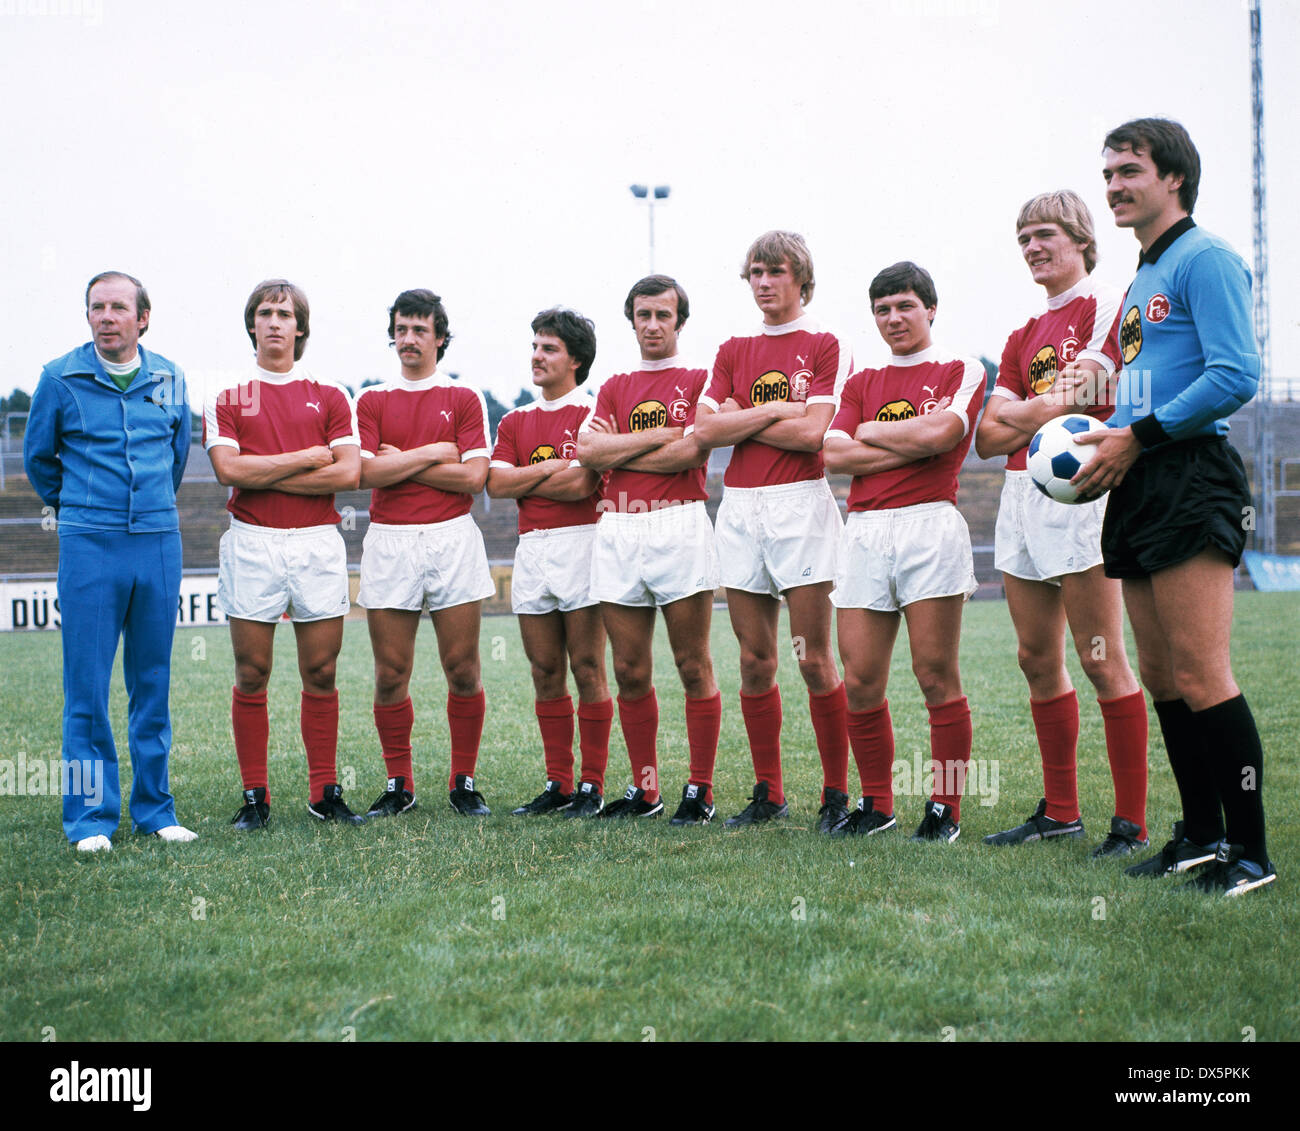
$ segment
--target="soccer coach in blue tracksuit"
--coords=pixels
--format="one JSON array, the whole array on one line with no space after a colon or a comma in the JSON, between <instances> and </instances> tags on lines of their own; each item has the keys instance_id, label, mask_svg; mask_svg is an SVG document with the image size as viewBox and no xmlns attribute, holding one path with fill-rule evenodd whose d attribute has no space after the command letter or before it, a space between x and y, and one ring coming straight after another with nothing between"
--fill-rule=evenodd
<instances>
[{"instance_id":1,"label":"soccer coach in blue tracksuit","mask_svg":"<svg viewBox=\"0 0 1300 1131\"><path fill-rule=\"evenodd\" d=\"M175 494L189 455L191 423L183 373L178 365L137 346L149 323L150 301L141 282L118 271L93 277L86 291L87 317L94 340L45 365L32 401L24 441L24 468L37 493L58 515L59 549L58 594L62 625L64 705L62 747L64 763L63 827L68 839L83 851L109 850L121 809L117 754L108 714L110 678L119 639L124 636L124 673L128 696L128 741L134 775L129 806L134 829L172 841L193 840L196 834L178 825L167 781L171 731L168 701L171 651L177 614L182 558Z\"/></svg>"}]
</instances>

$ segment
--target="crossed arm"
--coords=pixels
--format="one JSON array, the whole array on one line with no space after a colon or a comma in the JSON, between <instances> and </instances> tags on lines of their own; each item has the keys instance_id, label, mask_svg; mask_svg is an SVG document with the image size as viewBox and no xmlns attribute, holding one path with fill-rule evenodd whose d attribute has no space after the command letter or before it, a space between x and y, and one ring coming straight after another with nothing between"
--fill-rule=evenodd
<instances>
[{"instance_id":1,"label":"crossed arm","mask_svg":"<svg viewBox=\"0 0 1300 1131\"><path fill-rule=\"evenodd\" d=\"M951 399L944 397L935 412L903 421L863 421L855 430L853 439L836 436L825 437L824 458L827 469L831 472L854 475L868 475L901 467L950 450L960 441L965 433L962 418L945 410Z\"/></svg>"},{"instance_id":2,"label":"crossed arm","mask_svg":"<svg viewBox=\"0 0 1300 1131\"><path fill-rule=\"evenodd\" d=\"M495 498L517 498L532 495L563 502L579 501L589 496L596 490L599 479L597 472L585 467L572 467L569 460L555 458L522 467L490 467L487 475L486 488L489 496Z\"/></svg>"},{"instance_id":3,"label":"crossed arm","mask_svg":"<svg viewBox=\"0 0 1300 1131\"><path fill-rule=\"evenodd\" d=\"M272 489L298 495L326 495L359 487L361 464L359 449L355 444L341 444L333 448L323 445L275 455L246 454L228 445L214 445L208 452L218 482L228 486L251 490Z\"/></svg>"},{"instance_id":4,"label":"crossed arm","mask_svg":"<svg viewBox=\"0 0 1300 1131\"><path fill-rule=\"evenodd\" d=\"M1080 361L1061 371L1049 393L1020 401L999 395L991 396L976 431L975 444L977 455L984 459L1011 453L1025 446L1043 424L1057 416L1080 411L1097 404L1110 403L1117 380L1094 361Z\"/></svg>"},{"instance_id":5,"label":"crossed arm","mask_svg":"<svg viewBox=\"0 0 1300 1131\"><path fill-rule=\"evenodd\" d=\"M616 468L635 471L670 474L699 466L707 457L707 450L694 435L686 436L680 426L663 426L632 433L618 433L615 423L593 416L589 430L580 433L578 439L578 460L595 473Z\"/></svg>"}]
</instances>

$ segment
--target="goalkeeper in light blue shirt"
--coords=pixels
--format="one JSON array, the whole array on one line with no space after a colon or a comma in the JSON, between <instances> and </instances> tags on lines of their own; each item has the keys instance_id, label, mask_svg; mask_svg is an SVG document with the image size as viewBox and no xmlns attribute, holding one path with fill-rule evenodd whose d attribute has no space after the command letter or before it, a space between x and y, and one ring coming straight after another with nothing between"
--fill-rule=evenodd
<instances>
[{"instance_id":1,"label":"goalkeeper in light blue shirt","mask_svg":"<svg viewBox=\"0 0 1300 1131\"><path fill-rule=\"evenodd\" d=\"M1139 119L1109 132L1103 150L1107 200L1119 228L1132 228L1141 246L1138 269L1113 326L1124 365L1108 430L1080 440L1097 444L1098 455L1073 480L1092 496L1111 490L1101 540L1107 576L1120 578L1138 649L1141 677L1153 700L1183 808L1172 839L1158 854L1125 870L1128 875L1155 877L1187 872L1201 891L1234 896L1263 887L1277 878L1267 854L1262 796L1262 747L1252 715L1229 664L1234 572L1245 546L1251 498L1242 460L1227 440L1228 417L1255 395L1260 365L1252 329L1250 271L1226 242L1198 228L1191 217L1200 179L1200 156L1183 126L1165 119Z\"/></svg>"}]
</instances>

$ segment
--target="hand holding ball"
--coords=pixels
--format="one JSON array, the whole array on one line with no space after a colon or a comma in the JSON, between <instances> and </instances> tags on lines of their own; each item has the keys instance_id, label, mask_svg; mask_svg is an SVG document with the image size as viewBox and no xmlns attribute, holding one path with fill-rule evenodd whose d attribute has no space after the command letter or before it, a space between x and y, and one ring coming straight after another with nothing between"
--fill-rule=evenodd
<instances>
[{"instance_id":1,"label":"hand holding ball","mask_svg":"<svg viewBox=\"0 0 1300 1131\"><path fill-rule=\"evenodd\" d=\"M1092 500L1081 498L1079 490L1069 482L1082 468L1097 456L1096 446L1076 443L1076 437L1107 429L1105 425L1093 417L1081 414L1070 414L1052 418L1040 428L1030 442L1027 457L1027 470L1038 489L1051 498L1062 503L1073 504Z\"/></svg>"}]
</instances>

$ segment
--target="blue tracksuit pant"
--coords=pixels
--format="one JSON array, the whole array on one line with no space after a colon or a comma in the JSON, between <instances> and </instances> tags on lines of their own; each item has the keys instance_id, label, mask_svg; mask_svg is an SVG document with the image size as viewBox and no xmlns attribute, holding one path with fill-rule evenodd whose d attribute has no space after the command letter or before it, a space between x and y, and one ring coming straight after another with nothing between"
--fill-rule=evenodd
<instances>
[{"instance_id":1,"label":"blue tracksuit pant","mask_svg":"<svg viewBox=\"0 0 1300 1131\"><path fill-rule=\"evenodd\" d=\"M123 663L128 699L128 742L133 772L129 809L135 830L150 833L177 822L168 783L168 759L171 743L169 704L170 665L182 567L180 532L138 533L60 530L58 588L62 630L64 700L63 729L64 784L63 827L72 843L97 834L111 837L120 822L121 802L117 754L108 713L110 680L119 639L124 637Z\"/></svg>"}]
</instances>

